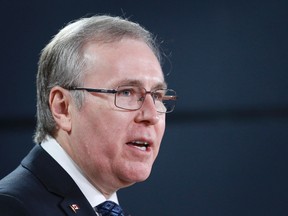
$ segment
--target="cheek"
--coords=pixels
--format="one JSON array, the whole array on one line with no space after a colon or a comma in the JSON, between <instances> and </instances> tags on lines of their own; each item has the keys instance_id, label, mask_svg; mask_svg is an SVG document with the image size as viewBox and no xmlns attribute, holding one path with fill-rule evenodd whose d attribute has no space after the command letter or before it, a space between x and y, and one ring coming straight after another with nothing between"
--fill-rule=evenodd
<instances>
[{"instance_id":1,"label":"cheek","mask_svg":"<svg viewBox=\"0 0 288 216\"><path fill-rule=\"evenodd\" d=\"M159 136L158 136L160 140L161 141L165 132L166 123L165 118L165 116L164 116L162 117L161 117L158 123L157 127L156 132Z\"/></svg>"},{"instance_id":2,"label":"cheek","mask_svg":"<svg viewBox=\"0 0 288 216\"><path fill-rule=\"evenodd\" d=\"M127 116L121 115L121 113L115 111L111 112L103 111L104 112L99 111L94 113L94 115L91 115L86 119L85 129L82 136L86 136L86 143L90 143L90 148L93 144L93 149L89 150L94 153L100 153L98 152L104 153L110 157L113 152L117 151L117 143L121 142L126 133L127 129L129 125L129 120Z\"/></svg>"}]
</instances>

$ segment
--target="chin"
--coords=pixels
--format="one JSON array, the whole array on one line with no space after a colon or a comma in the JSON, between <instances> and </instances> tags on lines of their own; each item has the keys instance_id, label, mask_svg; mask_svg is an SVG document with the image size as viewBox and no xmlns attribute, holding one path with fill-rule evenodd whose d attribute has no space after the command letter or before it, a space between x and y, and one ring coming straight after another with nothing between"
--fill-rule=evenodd
<instances>
[{"instance_id":1,"label":"chin","mask_svg":"<svg viewBox=\"0 0 288 216\"><path fill-rule=\"evenodd\" d=\"M135 183L144 181L149 177L151 172L151 168L143 169L139 169L139 166L138 168L131 170L125 173L125 178L124 176L125 182L126 182L130 185Z\"/></svg>"}]
</instances>

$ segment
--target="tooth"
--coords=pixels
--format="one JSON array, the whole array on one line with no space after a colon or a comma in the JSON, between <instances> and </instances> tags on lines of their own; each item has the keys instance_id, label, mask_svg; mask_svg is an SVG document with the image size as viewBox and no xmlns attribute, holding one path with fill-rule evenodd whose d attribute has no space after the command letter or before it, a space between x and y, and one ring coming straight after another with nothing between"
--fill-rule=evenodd
<instances>
[{"instance_id":1,"label":"tooth","mask_svg":"<svg viewBox=\"0 0 288 216\"><path fill-rule=\"evenodd\" d=\"M146 151L146 147L142 147L136 146L135 147L143 151Z\"/></svg>"},{"instance_id":2,"label":"tooth","mask_svg":"<svg viewBox=\"0 0 288 216\"><path fill-rule=\"evenodd\" d=\"M134 143L139 144L143 144L143 142L139 141L134 141Z\"/></svg>"},{"instance_id":3,"label":"tooth","mask_svg":"<svg viewBox=\"0 0 288 216\"><path fill-rule=\"evenodd\" d=\"M147 142L138 141L134 141L132 142L136 144L149 145L149 143Z\"/></svg>"}]
</instances>

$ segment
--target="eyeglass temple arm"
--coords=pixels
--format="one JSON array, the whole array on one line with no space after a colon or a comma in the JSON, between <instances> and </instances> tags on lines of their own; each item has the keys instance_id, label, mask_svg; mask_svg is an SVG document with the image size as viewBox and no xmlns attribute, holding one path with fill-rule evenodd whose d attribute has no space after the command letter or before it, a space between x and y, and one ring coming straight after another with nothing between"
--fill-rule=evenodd
<instances>
[{"instance_id":1,"label":"eyeglass temple arm","mask_svg":"<svg viewBox=\"0 0 288 216\"><path fill-rule=\"evenodd\" d=\"M71 90L85 90L89 92L105 93L110 93L114 94L117 93L117 90L111 89L98 89L86 88L76 87L72 87L68 89Z\"/></svg>"},{"instance_id":2,"label":"eyeglass temple arm","mask_svg":"<svg viewBox=\"0 0 288 216\"><path fill-rule=\"evenodd\" d=\"M169 95L165 95L163 98L163 100L176 100L179 98L177 96Z\"/></svg>"}]
</instances>

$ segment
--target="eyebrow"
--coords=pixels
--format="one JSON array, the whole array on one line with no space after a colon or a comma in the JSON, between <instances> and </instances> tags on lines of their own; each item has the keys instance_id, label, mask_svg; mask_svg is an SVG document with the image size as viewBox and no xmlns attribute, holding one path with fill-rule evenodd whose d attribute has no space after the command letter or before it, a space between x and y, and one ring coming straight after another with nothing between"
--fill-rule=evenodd
<instances>
[{"instance_id":1,"label":"eyebrow","mask_svg":"<svg viewBox=\"0 0 288 216\"><path fill-rule=\"evenodd\" d=\"M142 82L139 80L138 80L127 79L123 80L118 83L117 82L117 87L120 86L126 85L139 86L144 87L143 82ZM167 84L164 80L164 82L160 82L155 84L155 85L152 86L152 89L165 89L167 88Z\"/></svg>"}]
</instances>

